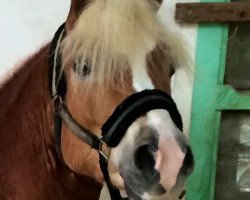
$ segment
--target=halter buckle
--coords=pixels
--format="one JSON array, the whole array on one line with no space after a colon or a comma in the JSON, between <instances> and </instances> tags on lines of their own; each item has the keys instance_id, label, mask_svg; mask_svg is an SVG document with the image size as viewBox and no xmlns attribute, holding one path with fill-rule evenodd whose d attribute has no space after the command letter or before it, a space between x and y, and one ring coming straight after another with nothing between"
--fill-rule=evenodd
<instances>
[{"instance_id":1,"label":"halter buckle","mask_svg":"<svg viewBox=\"0 0 250 200\"><path fill-rule=\"evenodd\" d=\"M186 194L186 190L183 190L181 194L179 195L178 200L182 200Z\"/></svg>"},{"instance_id":2,"label":"halter buckle","mask_svg":"<svg viewBox=\"0 0 250 200\"><path fill-rule=\"evenodd\" d=\"M99 145L99 149L98 150L99 154L101 154L105 159L107 161L109 160L111 151L110 147L102 140L102 137L99 137L99 141L100 141Z\"/></svg>"},{"instance_id":3,"label":"halter buckle","mask_svg":"<svg viewBox=\"0 0 250 200\"><path fill-rule=\"evenodd\" d=\"M63 102L62 97L60 95L56 94L54 95L53 96L53 100L55 103L59 103L62 104Z\"/></svg>"}]
</instances>

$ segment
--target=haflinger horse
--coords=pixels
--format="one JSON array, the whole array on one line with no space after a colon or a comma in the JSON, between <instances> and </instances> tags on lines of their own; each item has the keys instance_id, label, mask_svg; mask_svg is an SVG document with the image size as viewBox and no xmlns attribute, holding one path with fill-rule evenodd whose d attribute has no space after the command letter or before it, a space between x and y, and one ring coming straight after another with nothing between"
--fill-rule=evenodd
<instances>
[{"instance_id":1,"label":"haflinger horse","mask_svg":"<svg viewBox=\"0 0 250 200\"><path fill-rule=\"evenodd\" d=\"M67 20L58 30L52 42L42 48L25 62L13 75L1 84L0 95L0 200L78 200L82 199L91 200L98 199L103 183L106 182L112 199L122 199L119 190L125 190L129 199L152 199L164 196L164 199L180 199L186 177L191 173L194 163L191 149L182 130L182 119L175 104L170 95L170 79L175 69L180 65L184 65L187 57L174 33L165 29L156 14L162 0L72 0L69 14Z\"/></svg>"}]
</instances>

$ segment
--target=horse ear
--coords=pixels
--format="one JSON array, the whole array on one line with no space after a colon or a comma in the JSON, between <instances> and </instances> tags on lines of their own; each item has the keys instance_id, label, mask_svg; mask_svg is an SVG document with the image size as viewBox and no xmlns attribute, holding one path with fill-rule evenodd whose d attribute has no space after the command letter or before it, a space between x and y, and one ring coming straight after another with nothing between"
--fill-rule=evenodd
<instances>
[{"instance_id":1,"label":"horse ear","mask_svg":"<svg viewBox=\"0 0 250 200\"><path fill-rule=\"evenodd\" d=\"M69 30L73 28L74 24L75 23L77 19L80 15L82 11L85 7L91 0L71 0L71 5L69 13L67 19L66 24L67 30Z\"/></svg>"}]
</instances>

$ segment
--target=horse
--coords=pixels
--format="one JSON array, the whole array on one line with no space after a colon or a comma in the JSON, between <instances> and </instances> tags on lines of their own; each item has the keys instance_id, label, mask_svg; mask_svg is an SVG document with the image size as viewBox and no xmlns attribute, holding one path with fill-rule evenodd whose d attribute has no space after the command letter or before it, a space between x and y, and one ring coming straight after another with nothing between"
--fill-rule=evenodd
<instances>
[{"instance_id":1,"label":"horse","mask_svg":"<svg viewBox=\"0 0 250 200\"><path fill-rule=\"evenodd\" d=\"M106 182L112 199L122 199L118 191L125 190L129 199L154 199L165 195L165 199L179 199L186 179L192 172L194 165L194 160L190 145L183 133L181 117L175 104L171 97L171 77L177 67L184 63L186 59L185 52L174 33L164 28L156 13L163 0L71 0L71 7L65 23L58 30L53 40L35 53L5 81L0 84L0 199L5 200L56 200L83 199L94 200L99 198L102 185Z\"/></svg>"}]
</instances>

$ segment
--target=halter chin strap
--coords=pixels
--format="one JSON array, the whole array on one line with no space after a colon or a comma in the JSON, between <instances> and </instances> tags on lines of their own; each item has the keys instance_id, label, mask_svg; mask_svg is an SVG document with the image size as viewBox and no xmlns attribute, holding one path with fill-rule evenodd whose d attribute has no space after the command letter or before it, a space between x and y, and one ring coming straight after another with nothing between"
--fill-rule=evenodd
<instances>
[{"instance_id":1,"label":"halter chin strap","mask_svg":"<svg viewBox=\"0 0 250 200\"><path fill-rule=\"evenodd\" d=\"M138 118L151 110L158 109L163 109L168 111L172 120L178 128L182 131L182 120L175 103L172 99L171 96L164 92L159 90L146 90L133 94L127 98L119 105L117 107L113 113L105 123L102 128L102 136L98 137L89 130L81 126L72 116L65 105L64 100L67 88L66 81L62 67L61 60L61 55L59 52L59 47L63 38L66 34L65 28L65 24L63 24L56 33L52 41L51 45L49 63L51 69L52 77L50 77L51 92L54 102L55 113L54 114L55 144L58 156L63 163L64 162L61 150L61 134L62 122L66 125L68 129L80 139L99 152L99 163L112 200L116 200L123 199L120 194L119 190L112 185L108 171L108 161L111 148L118 146L125 134L129 126Z\"/></svg>"}]
</instances>

